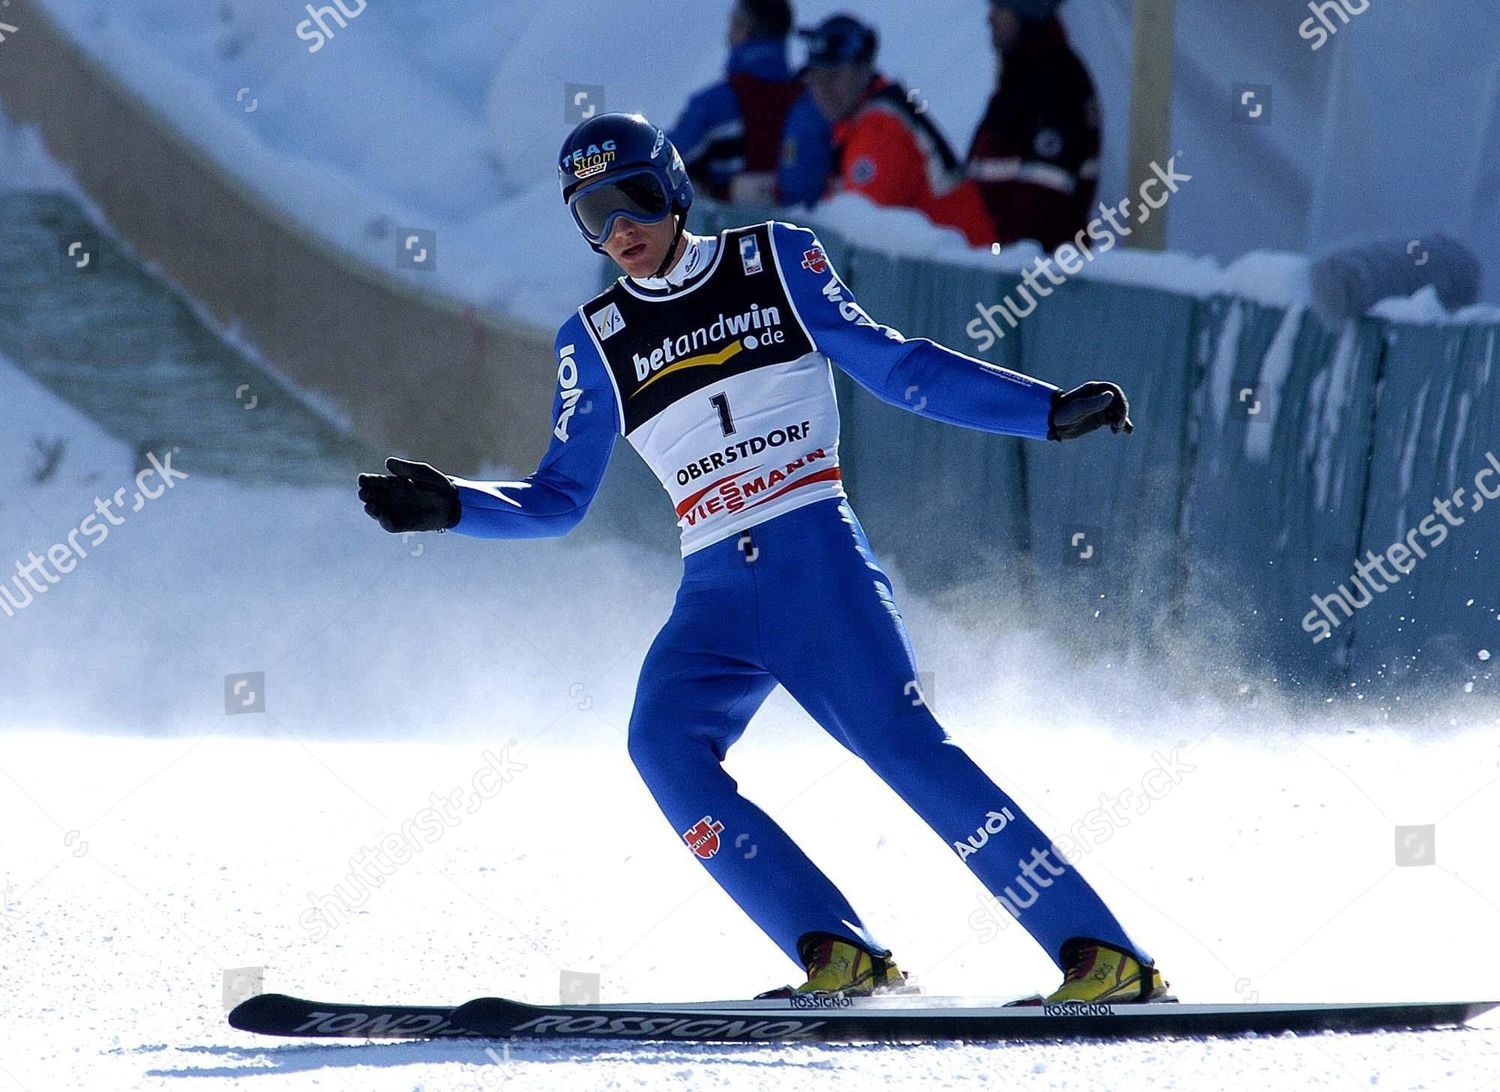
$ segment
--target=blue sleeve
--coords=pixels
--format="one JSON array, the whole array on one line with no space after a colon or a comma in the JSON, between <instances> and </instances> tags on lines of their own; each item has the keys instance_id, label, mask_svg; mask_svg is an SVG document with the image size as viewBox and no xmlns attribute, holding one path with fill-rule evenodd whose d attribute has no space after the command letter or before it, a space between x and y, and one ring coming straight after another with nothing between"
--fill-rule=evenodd
<instances>
[{"instance_id":1,"label":"blue sleeve","mask_svg":"<svg viewBox=\"0 0 1500 1092\"><path fill-rule=\"evenodd\" d=\"M617 433L617 404L610 376L577 314L561 327L556 343L558 359L558 387L551 416L554 423L550 445L536 472L519 482L483 482L452 478L460 493L461 517L453 531L475 537L496 538L538 538L564 535L580 522L601 484Z\"/></svg>"},{"instance_id":2,"label":"blue sleeve","mask_svg":"<svg viewBox=\"0 0 1500 1092\"><path fill-rule=\"evenodd\" d=\"M782 205L813 207L825 194L832 169L832 134L830 125L820 112L809 94L804 93L793 105L788 114L784 129L781 159L778 170L778 184Z\"/></svg>"},{"instance_id":3,"label":"blue sleeve","mask_svg":"<svg viewBox=\"0 0 1500 1092\"><path fill-rule=\"evenodd\" d=\"M812 230L778 222L771 226L776 257L793 303L816 348L860 384L883 401L936 420L979 430L1046 440L1055 386L955 351L924 338L905 338L900 332L875 322L860 306L834 270Z\"/></svg>"}]
</instances>

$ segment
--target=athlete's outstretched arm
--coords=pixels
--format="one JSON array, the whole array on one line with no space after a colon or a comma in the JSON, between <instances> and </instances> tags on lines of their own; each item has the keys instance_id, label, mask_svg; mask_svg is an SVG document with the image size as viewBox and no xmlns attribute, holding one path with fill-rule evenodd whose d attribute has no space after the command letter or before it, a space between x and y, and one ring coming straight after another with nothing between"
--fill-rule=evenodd
<instances>
[{"instance_id":1,"label":"athlete's outstretched arm","mask_svg":"<svg viewBox=\"0 0 1500 1092\"><path fill-rule=\"evenodd\" d=\"M1048 383L949 349L926 338L907 338L894 329L878 324L863 310L833 268L812 231L779 222L772 229L777 258L792 299L817 348L865 388L884 401L934 419L975 429L1037 439L1069 439L1106 424L1116 431L1131 430L1124 394L1112 384L1087 384L1066 394Z\"/></svg>"},{"instance_id":2,"label":"athlete's outstretched arm","mask_svg":"<svg viewBox=\"0 0 1500 1092\"><path fill-rule=\"evenodd\" d=\"M617 408L612 383L577 314L561 328L556 344L559 363L551 442L536 472L521 481L485 482L444 475L424 465L388 460L392 475L361 475L359 492L368 512L390 532L447 529L479 538L538 538L564 535L580 522L602 481L617 432Z\"/></svg>"},{"instance_id":3,"label":"athlete's outstretched arm","mask_svg":"<svg viewBox=\"0 0 1500 1092\"><path fill-rule=\"evenodd\" d=\"M580 522L601 484L617 434L617 408L611 380L577 314L561 328L557 339L558 385L551 416L554 423L550 444L535 473L518 482L482 482L453 477L461 504L461 518L453 529L460 534L493 538L538 538L564 535Z\"/></svg>"}]
</instances>

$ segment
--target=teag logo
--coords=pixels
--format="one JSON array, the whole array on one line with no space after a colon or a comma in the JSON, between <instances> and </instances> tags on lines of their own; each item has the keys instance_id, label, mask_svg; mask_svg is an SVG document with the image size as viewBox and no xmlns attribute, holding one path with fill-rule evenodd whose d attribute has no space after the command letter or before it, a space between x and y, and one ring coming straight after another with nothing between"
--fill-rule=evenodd
<instances>
[{"instance_id":1,"label":"teag logo","mask_svg":"<svg viewBox=\"0 0 1500 1092\"><path fill-rule=\"evenodd\" d=\"M591 144L584 148L579 148L564 156L560 166L563 171L571 171L578 180L589 178L601 173L615 160L617 148L615 140L607 140L597 144Z\"/></svg>"}]
</instances>

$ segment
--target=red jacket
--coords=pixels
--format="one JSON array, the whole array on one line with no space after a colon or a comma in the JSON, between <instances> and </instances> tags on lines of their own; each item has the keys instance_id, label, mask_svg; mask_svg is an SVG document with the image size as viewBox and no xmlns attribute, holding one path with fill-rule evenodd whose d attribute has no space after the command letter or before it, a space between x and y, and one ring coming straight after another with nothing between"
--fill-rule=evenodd
<instances>
[{"instance_id":1,"label":"red jacket","mask_svg":"<svg viewBox=\"0 0 1500 1092\"><path fill-rule=\"evenodd\" d=\"M1055 21L1031 28L1003 59L1000 81L974 137L967 161L968 176L978 183L1000 242L1007 244L1031 237L1050 250L1075 237L1094 215L1100 152L1100 112L1094 86L1085 66L1070 47L1062 23Z\"/></svg>"},{"instance_id":2,"label":"red jacket","mask_svg":"<svg viewBox=\"0 0 1500 1092\"><path fill-rule=\"evenodd\" d=\"M987 246L995 241L994 229L977 185L964 177L962 166L936 126L912 106L904 89L898 84L877 76L859 107L834 126L835 177L832 192L848 191L862 194L878 205L917 208L936 224L958 228L972 245Z\"/></svg>"}]
</instances>

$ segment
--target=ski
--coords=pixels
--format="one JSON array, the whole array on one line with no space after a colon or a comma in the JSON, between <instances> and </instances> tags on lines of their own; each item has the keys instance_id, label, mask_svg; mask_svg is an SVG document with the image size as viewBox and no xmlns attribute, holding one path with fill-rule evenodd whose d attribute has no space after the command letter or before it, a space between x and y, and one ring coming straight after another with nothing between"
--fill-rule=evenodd
<instances>
[{"instance_id":1,"label":"ski","mask_svg":"<svg viewBox=\"0 0 1500 1092\"><path fill-rule=\"evenodd\" d=\"M451 1020L454 1006L362 1005L316 1002L277 993L254 995L230 1010L228 1021L232 1027L257 1034L323 1038L388 1038L411 1039L465 1037L470 1034L455 1027Z\"/></svg>"},{"instance_id":2,"label":"ski","mask_svg":"<svg viewBox=\"0 0 1500 1092\"><path fill-rule=\"evenodd\" d=\"M502 998L478 998L457 1006L388 1006L325 1004L274 993L246 999L228 1015L231 1026L259 1034L324 1038L454 1038L533 1039L600 1038L633 1040L729 1042L986 1041L1103 1038L1206 1037L1293 1032L1412 1030L1459 1026L1498 1006L1497 1002L1298 1003L1288 1004L1044 1004L1013 1006L989 999L895 996L862 999L818 994L763 1001L566 1005L534 1005Z\"/></svg>"}]
</instances>

